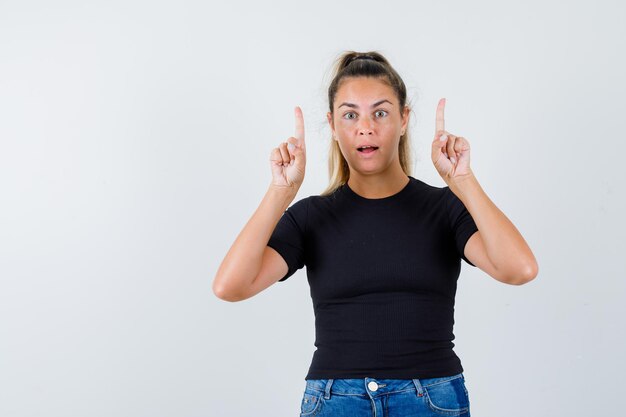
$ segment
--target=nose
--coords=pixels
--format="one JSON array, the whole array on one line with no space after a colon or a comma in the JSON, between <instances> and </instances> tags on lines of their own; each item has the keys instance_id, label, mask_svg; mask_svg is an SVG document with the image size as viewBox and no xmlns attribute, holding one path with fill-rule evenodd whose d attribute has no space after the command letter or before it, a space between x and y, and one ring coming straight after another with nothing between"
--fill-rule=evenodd
<instances>
[{"instance_id":1,"label":"nose","mask_svg":"<svg viewBox=\"0 0 626 417\"><path fill-rule=\"evenodd\" d=\"M359 134L362 135L372 135L373 133L372 129L370 127L370 121L367 119L361 119L364 121L360 123L359 130Z\"/></svg>"}]
</instances>

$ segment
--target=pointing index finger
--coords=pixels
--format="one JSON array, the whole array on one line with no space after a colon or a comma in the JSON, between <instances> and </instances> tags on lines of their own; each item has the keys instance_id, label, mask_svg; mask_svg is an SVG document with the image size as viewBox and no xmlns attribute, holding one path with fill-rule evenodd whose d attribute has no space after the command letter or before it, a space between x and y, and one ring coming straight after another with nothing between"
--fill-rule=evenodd
<instances>
[{"instance_id":1,"label":"pointing index finger","mask_svg":"<svg viewBox=\"0 0 626 417\"><path fill-rule=\"evenodd\" d=\"M445 98L441 98L439 101L436 112L436 133L442 130L445 130L444 118Z\"/></svg>"},{"instance_id":2,"label":"pointing index finger","mask_svg":"<svg viewBox=\"0 0 626 417\"><path fill-rule=\"evenodd\" d=\"M301 145L303 145L304 141L305 132L304 131L304 123L302 111L300 107L296 106L294 110L295 116L295 133L294 137L298 139Z\"/></svg>"}]
</instances>

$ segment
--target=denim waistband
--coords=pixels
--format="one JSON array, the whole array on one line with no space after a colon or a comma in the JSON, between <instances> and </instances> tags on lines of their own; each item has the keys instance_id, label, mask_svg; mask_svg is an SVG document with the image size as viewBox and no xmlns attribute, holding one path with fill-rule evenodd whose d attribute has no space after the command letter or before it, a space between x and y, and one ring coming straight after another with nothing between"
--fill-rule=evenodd
<instances>
[{"instance_id":1,"label":"denim waistband","mask_svg":"<svg viewBox=\"0 0 626 417\"><path fill-rule=\"evenodd\" d=\"M332 394L349 395L358 395L374 397L398 392L409 391L415 391L418 396L424 395L424 388L458 378L464 378L463 372L455 375L442 377L417 379L382 379L366 377L367 378L345 379L314 379L306 380L306 389L324 392L325 399L329 399Z\"/></svg>"}]
</instances>

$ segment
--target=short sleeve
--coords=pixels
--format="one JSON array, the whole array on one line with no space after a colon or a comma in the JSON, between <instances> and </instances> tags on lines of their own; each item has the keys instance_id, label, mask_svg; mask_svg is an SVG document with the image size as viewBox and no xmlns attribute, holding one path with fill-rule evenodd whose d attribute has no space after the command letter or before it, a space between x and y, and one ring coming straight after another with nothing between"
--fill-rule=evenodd
<instances>
[{"instance_id":1,"label":"short sleeve","mask_svg":"<svg viewBox=\"0 0 626 417\"><path fill-rule=\"evenodd\" d=\"M449 187L445 187L447 196L446 197L446 201L450 223L459 256L470 265L475 267L475 265L466 258L464 254L465 245L469 239L478 229L472 217L461 200L451 191Z\"/></svg>"},{"instance_id":2,"label":"short sleeve","mask_svg":"<svg viewBox=\"0 0 626 417\"><path fill-rule=\"evenodd\" d=\"M288 271L284 277L279 280L279 282L284 281L304 266L304 243L305 239L306 223L308 212L308 197L293 204L287 208L279 220L269 240L267 245L276 250L283 258L288 266Z\"/></svg>"}]
</instances>

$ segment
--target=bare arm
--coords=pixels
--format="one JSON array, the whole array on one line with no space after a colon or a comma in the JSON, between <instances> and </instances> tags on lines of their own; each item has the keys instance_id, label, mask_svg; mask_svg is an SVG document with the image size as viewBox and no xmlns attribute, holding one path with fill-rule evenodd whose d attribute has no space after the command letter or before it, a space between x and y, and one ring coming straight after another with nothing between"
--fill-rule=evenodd
<instances>
[{"instance_id":1,"label":"bare arm","mask_svg":"<svg viewBox=\"0 0 626 417\"><path fill-rule=\"evenodd\" d=\"M465 255L470 261L496 279L502 282L514 285L519 285L529 282L538 275L538 264L530 248L516 227L490 199L472 174L465 179L455 183L451 182L451 188L467 208L479 229L468 241L465 248Z\"/></svg>"},{"instance_id":2,"label":"bare arm","mask_svg":"<svg viewBox=\"0 0 626 417\"><path fill-rule=\"evenodd\" d=\"M261 203L235 240L219 267L212 286L213 291L218 298L231 301L245 299L252 284L262 267L264 254L268 242L278 222L295 197L298 189L287 187L279 187L270 185ZM277 276L276 280L282 277Z\"/></svg>"},{"instance_id":3,"label":"bare arm","mask_svg":"<svg viewBox=\"0 0 626 417\"><path fill-rule=\"evenodd\" d=\"M287 271L287 264L278 252L267 246L271 236L282 215L294 199L305 175L306 151L303 116L300 107L295 107L295 135L272 150L270 161L272 173L272 181L261 203L235 240L218 269L212 285L213 292L218 298L230 301L238 301L251 297L284 276Z\"/></svg>"},{"instance_id":4,"label":"bare arm","mask_svg":"<svg viewBox=\"0 0 626 417\"><path fill-rule=\"evenodd\" d=\"M445 99L441 98L436 113L436 133L432 145L432 159L438 171L453 193L463 202L479 229L468 240L463 251L467 259L494 278L502 282L514 285L521 285L534 279L538 273L538 264L531 250L517 228L489 198L476 179L470 167L470 144L464 137L452 135L445 131L444 113Z\"/></svg>"}]
</instances>

